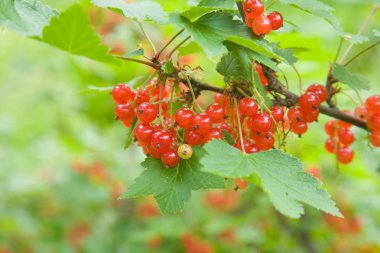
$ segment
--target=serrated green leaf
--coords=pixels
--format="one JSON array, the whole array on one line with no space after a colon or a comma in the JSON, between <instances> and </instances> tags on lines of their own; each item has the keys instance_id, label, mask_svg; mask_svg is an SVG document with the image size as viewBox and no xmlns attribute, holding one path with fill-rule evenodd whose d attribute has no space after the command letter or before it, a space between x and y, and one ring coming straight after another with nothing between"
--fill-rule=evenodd
<instances>
[{"instance_id":1,"label":"serrated green leaf","mask_svg":"<svg viewBox=\"0 0 380 253\"><path fill-rule=\"evenodd\" d=\"M191 159L187 160L181 160L180 164L174 168L166 169L160 160L149 157L141 164L146 170L143 172L120 198L134 198L149 195L153 195L157 202L162 213L166 215L180 212L183 208L185 203L191 199L191 190L222 188L224 188L224 182L223 178L204 172L200 171L200 165L199 160L204 156L205 152L202 147L193 147L193 155Z\"/></svg>"},{"instance_id":2,"label":"serrated green leaf","mask_svg":"<svg viewBox=\"0 0 380 253\"><path fill-rule=\"evenodd\" d=\"M134 135L134 131L137 124L137 120L136 116L133 120L132 124L131 125L127 130L127 137L124 147L124 149L127 149L132 143Z\"/></svg>"},{"instance_id":3,"label":"serrated green leaf","mask_svg":"<svg viewBox=\"0 0 380 253\"><path fill-rule=\"evenodd\" d=\"M46 43L75 55L82 56L99 61L117 64L121 62L109 54L109 48L101 44L101 40L90 25L90 21L87 15L79 5L74 5L63 12L57 17L53 17L49 26L46 26L43 30L42 38L40 40Z\"/></svg>"},{"instance_id":4,"label":"serrated green leaf","mask_svg":"<svg viewBox=\"0 0 380 253\"><path fill-rule=\"evenodd\" d=\"M303 165L299 160L279 150L272 150L248 155L222 141L215 140L208 143L204 147L207 153L201 160L202 170L222 177L233 178L243 178L257 175L260 179L263 188L268 194L276 209L285 215L295 218L299 217L305 212L301 203L305 203L330 214L343 217L326 191L320 188L321 183L308 173L303 171Z\"/></svg>"},{"instance_id":5,"label":"serrated green leaf","mask_svg":"<svg viewBox=\"0 0 380 253\"><path fill-rule=\"evenodd\" d=\"M361 75L352 73L345 67L341 65L337 64L334 65L334 70L333 74L335 78L341 82L346 84L351 88L355 90L360 90L364 89L365 90L369 90L370 88L369 82L366 78Z\"/></svg>"},{"instance_id":6,"label":"serrated green leaf","mask_svg":"<svg viewBox=\"0 0 380 253\"><path fill-rule=\"evenodd\" d=\"M217 72L224 76L224 80L228 83L232 80L239 80L246 79L247 76L245 75L243 63L239 60L238 56L233 52L229 52L229 53L223 56L221 60L217 65Z\"/></svg>"},{"instance_id":7,"label":"serrated green leaf","mask_svg":"<svg viewBox=\"0 0 380 253\"><path fill-rule=\"evenodd\" d=\"M126 17L139 21L153 21L160 24L164 24L168 21L166 13L163 11L162 7L158 3L151 1L144 1L138 2L128 3L123 0L92 0L92 3L97 6L103 8L107 8L119 10Z\"/></svg>"},{"instance_id":8,"label":"serrated green leaf","mask_svg":"<svg viewBox=\"0 0 380 253\"><path fill-rule=\"evenodd\" d=\"M0 0L0 24L11 30L13 30L23 35L28 36L33 36L40 37L44 26L48 25L52 17L58 15L58 12L49 8L48 6L43 4L39 1L33 1L33 2L22 0Z\"/></svg>"},{"instance_id":9,"label":"serrated green leaf","mask_svg":"<svg viewBox=\"0 0 380 253\"><path fill-rule=\"evenodd\" d=\"M138 49L137 49L128 53L123 56L125 57L129 57L140 56L144 55L144 49L142 48Z\"/></svg>"},{"instance_id":10,"label":"serrated green leaf","mask_svg":"<svg viewBox=\"0 0 380 253\"><path fill-rule=\"evenodd\" d=\"M165 74L170 74L174 72L175 70L172 60L168 60L162 65L162 69Z\"/></svg>"}]
</instances>

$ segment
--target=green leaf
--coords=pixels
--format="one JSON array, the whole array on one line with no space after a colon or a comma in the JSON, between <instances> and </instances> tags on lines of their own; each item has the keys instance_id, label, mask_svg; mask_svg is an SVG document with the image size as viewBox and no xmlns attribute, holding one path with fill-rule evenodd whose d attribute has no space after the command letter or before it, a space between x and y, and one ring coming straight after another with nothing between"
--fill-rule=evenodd
<instances>
[{"instance_id":1,"label":"green leaf","mask_svg":"<svg viewBox=\"0 0 380 253\"><path fill-rule=\"evenodd\" d=\"M224 188L224 179L214 175L200 171L200 165L199 160L206 152L200 147L193 147L193 155L191 159L187 160L181 160L179 165L173 168L166 169L160 160L149 157L141 164L145 169L130 187L127 192L123 194L120 198L134 198L149 195L153 195L157 202L162 213L166 215L180 212L184 208L184 203L190 200L192 190L222 188Z\"/></svg>"},{"instance_id":2,"label":"green leaf","mask_svg":"<svg viewBox=\"0 0 380 253\"><path fill-rule=\"evenodd\" d=\"M128 58L136 56L140 56L144 55L144 49L142 48L138 49L137 49L128 53L123 56L126 57L130 57Z\"/></svg>"},{"instance_id":3,"label":"green leaf","mask_svg":"<svg viewBox=\"0 0 380 253\"><path fill-rule=\"evenodd\" d=\"M198 53L202 51L202 49L198 44L193 41L192 41L179 48L178 51L179 55L182 56L191 54Z\"/></svg>"},{"instance_id":4,"label":"green leaf","mask_svg":"<svg viewBox=\"0 0 380 253\"><path fill-rule=\"evenodd\" d=\"M45 27L43 30L43 34L41 40L46 43L75 55L82 56L99 61L113 63L120 63L120 61L109 55L109 49L107 46L101 45L101 40L90 25L90 21L88 16L79 5L74 5L60 14L59 17L53 17L49 26Z\"/></svg>"},{"instance_id":5,"label":"green leaf","mask_svg":"<svg viewBox=\"0 0 380 253\"><path fill-rule=\"evenodd\" d=\"M235 144L235 140L233 138L226 130L222 130L223 138L228 144L233 145Z\"/></svg>"},{"instance_id":6,"label":"green leaf","mask_svg":"<svg viewBox=\"0 0 380 253\"><path fill-rule=\"evenodd\" d=\"M244 79L246 79L247 75L244 75L244 63L240 61L238 56L233 52L229 52L229 53L223 56L221 60L217 65L217 72L224 76L224 79L226 83L228 83L232 80L236 80L238 81Z\"/></svg>"},{"instance_id":7,"label":"green leaf","mask_svg":"<svg viewBox=\"0 0 380 253\"><path fill-rule=\"evenodd\" d=\"M253 74L255 83L255 87L260 95L264 100L266 107L270 108L273 104L272 100L270 99L265 88L262 84L258 74L255 70ZM261 101L260 97L255 93L257 92L253 92L253 95L256 100L257 101ZM252 85L252 83L249 84Z\"/></svg>"},{"instance_id":8,"label":"green leaf","mask_svg":"<svg viewBox=\"0 0 380 253\"><path fill-rule=\"evenodd\" d=\"M303 171L303 165L299 160L289 155L278 150L272 150L249 155L244 153L222 141L215 140L206 144L205 147L207 153L201 160L202 170L222 177L233 178L244 178L256 175L260 178L263 189L267 192L276 209L285 215L295 218L299 217L305 212L301 203L305 203L330 214L343 217L326 191L320 188L321 183L308 173Z\"/></svg>"},{"instance_id":9,"label":"green leaf","mask_svg":"<svg viewBox=\"0 0 380 253\"><path fill-rule=\"evenodd\" d=\"M194 6L196 7L191 7L191 8L179 14L182 16L186 18L190 21L193 22L197 20L201 17L207 14L221 10L222 9L218 7L202 6ZM229 12L231 13L238 12L234 9L224 9L224 10Z\"/></svg>"},{"instance_id":10,"label":"green leaf","mask_svg":"<svg viewBox=\"0 0 380 253\"><path fill-rule=\"evenodd\" d=\"M205 15L193 22L186 18L177 14L172 14L170 17L172 23L175 23L185 28L191 35L193 39L197 42L199 46L203 47L204 51L210 56L220 56L226 52L226 48L222 43L226 37L236 35L234 36L250 37L251 32L247 28L243 23L238 20L233 20L233 16L227 12L221 11L217 11Z\"/></svg>"},{"instance_id":11,"label":"green leaf","mask_svg":"<svg viewBox=\"0 0 380 253\"><path fill-rule=\"evenodd\" d=\"M202 6L217 7L221 9L232 9L236 8L235 0L201 0L198 5L198 6Z\"/></svg>"},{"instance_id":12,"label":"green leaf","mask_svg":"<svg viewBox=\"0 0 380 253\"><path fill-rule=\"evenodd\" d=\"M341 82L346 84L351 88L355 90L360 90L364 89L365 90L369 90L370 88L369 82L366 78L361 75L352 73L345 67L341 65L337 64L334 65L334 70L333 74L335 78Z\"/></svg>"},{"instance_id":13,"label":"green leaf","mask_svg":"<svg viewBox=\"0 0 380 253\"><path fill-rule=\"evenodd\" d=\"M33 1L33 2L22 0L0 0L0 24L23 35L28 36L35 36L40 37L42 32L43 27L49 24L51 18L59 13L58 12L49 8L48 6L43 4L39 1Z\"/></svg>"},{"instance_id":14,"label":"green leaf","mask_svg":"<svg viewBox=\"0 0 380 253\"><path fill-rule=\"evenodd\" d=\"M143 1L139 2L127 3L123 0L92 0L92 3L97 6L103 8L107 8L119 10L126 17L139 21L139 22L144 21L153 21L160 24L164 24L168 21L166 13L163 11L162 7L158 3L151 1Z\"/></svg>"},{"instance_id":15,"label":"green leaf","mask_svg":"<svg viewBox=\"0 0 380 253\"><path fill-rule=\"evenodd\" d=\"M124 147L124 149L127 149L132 143L134 135L134 131L137 124L137 120L136 116L133 120L132 124L131 125L127 130L127 137Z\"/></svg>"},{"instance_id":16,"label":"green leaf","mask_svg":"<svg viewBox=\"0 0 380 253\"><path fill-rule=\"evenodd\" d=\"M170 74L174 72L175 70L172 60L168 60L162 65L162 69L165 74Z\"/></svg>"}]
</instances>

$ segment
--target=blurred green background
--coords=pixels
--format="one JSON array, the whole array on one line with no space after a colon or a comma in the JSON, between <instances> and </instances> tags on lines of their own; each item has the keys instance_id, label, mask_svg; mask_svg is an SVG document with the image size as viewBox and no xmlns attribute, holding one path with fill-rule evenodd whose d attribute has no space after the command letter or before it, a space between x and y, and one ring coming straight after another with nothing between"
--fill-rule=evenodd
<instances>
[{"instance_id":1,"label":"blurred green background","mask_svg":"<svg viewBox=\"0 0 380 253\"><path fill-rule=\"evenodd\" d=\"M366 132L354 128L358 140L354 145L356 156L352 165L337 167L334 157L325 152L323 124L328 118L322 116L319 124L313 124L309 132L301 139L292 135L287 151L303 160L306 169L320 172L322 181L347 218L341 221L309 208L301 220L291 220L276 213L266 196L252 184L247 190L235 192L231 189L226 191L196 192L184 213L169 217L162 217L151 198L117 201L117 197L142 170L139 163L145 158L140 149L134 146L127 150L122 149L127 131L113 116L114 105L108 92L83 92L89 85L112 86L139 76L147 77L150 71L132 62L117 68L70 55L36 41L23 38L0 27L0 253L19 252L116 252L189 252L193 253L228 252L380 252L380 152L368 147ZM340 39L326 22L297 10L275 5L272 9L280 10L287 21L296 24L297 32L289 25L282 31L267 38L288 47L304 47L312 49L298 55L300 60L297 64L305 85L314 82L325 82L328 66L335 56ZM111 14L91 8L87 1L82 1L92 18L105 43L120 51L133 51L140 42L149 54L148 46L134 23ZM336 8L336 15L347 32L355 33L372 8L371 2L341 0L337 1L324 1ZM379 67L380 47L361 57L350 69L367 77L371 81L372 91L362 93L363 97L380 92L380 76ZM206 71L206 81L221 85L223 79L215 72L215 63L200 53L185 56L181 62L195 67L199 65ZM147 24L147 30L157 44L162 45L177 29L171 26L159 27ZM180 11L196 1L160 1L166 11ZM297 76L292 69L282 66L293 90L298 92ZM338 96L341 108L354 110L355 105L347 96ZM46 1L60 11L76 1ZM380 27L380 16L376 14L366 34ZM353 54L367 45L354 46ZM347 90L356 100L355 93Z\"/></svg>"}]
</instances>

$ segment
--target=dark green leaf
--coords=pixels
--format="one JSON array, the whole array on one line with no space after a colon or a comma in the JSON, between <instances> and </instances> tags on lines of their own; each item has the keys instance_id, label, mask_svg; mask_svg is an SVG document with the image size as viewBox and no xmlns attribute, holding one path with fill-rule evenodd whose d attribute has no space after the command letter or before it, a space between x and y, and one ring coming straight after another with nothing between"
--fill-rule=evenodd
<instances>
[{"instance_id":1,"label":"dark green leaf","mask_svg":"<svg viewBox=\"0 0 380 253\"><path fill-rule=\"evenodd\" d=\"M244 67L243 65L244 63L240 61L237 55L233 52L229 52L229 53L223 56L221 60L217 65L217 70L220 74L224 76L224 80L228 83L232 80L239 80L246 79L247 76L244 75Z\"/></svg>"},{"instance_id":2,"label":"dark green leaf","mask_svg":"<svg viewBox=\"0 0 380 253\"><path fill-rule=\"evenodd\" d=\"M228 144L233 145L235 144L235 142L233 138L226 130L222 130L223 138Z\"/></svg>"},{"instance_id":3,"label":"dark green leaf","mask_svg":"<svg viewBox=\"0 0 380 253\"><path fill-rule=\"evenodd\" d=\"M346 84L351 88L355 90L362 90L360 89L369 90L370 88L369 81L364 77L358 74L351 73L347 68L341 65L337 64L335 64L333 74L335 78L341 82Z\"/></svg>"}]
</instances>

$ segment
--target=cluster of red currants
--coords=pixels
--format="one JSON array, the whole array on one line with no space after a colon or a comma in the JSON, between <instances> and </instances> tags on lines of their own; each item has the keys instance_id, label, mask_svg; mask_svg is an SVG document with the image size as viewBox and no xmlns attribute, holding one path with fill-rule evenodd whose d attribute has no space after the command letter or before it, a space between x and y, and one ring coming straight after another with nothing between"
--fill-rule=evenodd
<instances>
[{"instance_id":1,"label":"cluster of red currants","mask_svg":"<svg viewBox=\"0 0 380 253\"><path fill-rule=\"evenodd\" d=\"M280 29L283 25L283 19L282 15L278 12L272 12L267 15L264 15L264 5L261 0L246 0L244 4L244 10L246 17L245 21L248 27L251 27L254 33L259 36L268 34L271 31Z\"/></svg>"}]
</instances>

